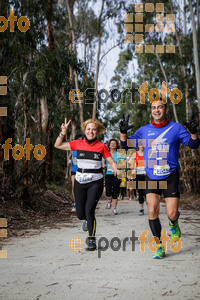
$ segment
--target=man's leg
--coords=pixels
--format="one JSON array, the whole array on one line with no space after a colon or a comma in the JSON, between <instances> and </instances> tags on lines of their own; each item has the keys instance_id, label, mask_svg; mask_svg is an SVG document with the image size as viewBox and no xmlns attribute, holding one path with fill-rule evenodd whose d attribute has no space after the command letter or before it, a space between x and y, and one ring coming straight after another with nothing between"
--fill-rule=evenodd
<instances>
[{"instance_id":1,"label":"man's leg","mask_svg":"<svg viewBox=\"0 0 200 300\"><path fill-rule=\"evenodd\" d=\"M179 206L179 198L165 198L166 205L166 209L168 217L173 224L178 218L180 214L178 210Z\"/></svg>"},{"instance_id":2,"label":"man's leg","mask_svg":"<svg viewBox=\"0 0 200 300\"><path fill-rule=\"evenodd\" d=\"M160 195L152 193L147 193L146 196L147 201L148 205L149 219L149 225L153 235L154 236L158 238L160 241L161 233L161 226L159 218L160 202Z\"/></svg>"},{"instance_id":3,"label":"man's leg","mask_svg":"<svg viewBox=\"0 0 200 300\"><path fill-rule=\"evenodd\" d=\"M178 210L179 206L180 190L179 171L177 168L167 179L167 189L164 190L164 194L166 205L167 214L170 221L170 225L171 235L172 238L179 238L181 235L180 229L178 223L178 219L180 214Z\"/></svg>"},{"instance_id":4,"label":"man's leg","mask_svg":"<svg viewBox=\"0 0 200 300\"><path fill-rule=\"evenodd\" d=\"M172 238L179 238L181 235L180 229L178 223L178 219L180 214L178 210L179 206L179 198L175 198L169 197L167 198L165 198L167 214L170 221L170 225L171 235Z\"/></svg>"}]
</instances>

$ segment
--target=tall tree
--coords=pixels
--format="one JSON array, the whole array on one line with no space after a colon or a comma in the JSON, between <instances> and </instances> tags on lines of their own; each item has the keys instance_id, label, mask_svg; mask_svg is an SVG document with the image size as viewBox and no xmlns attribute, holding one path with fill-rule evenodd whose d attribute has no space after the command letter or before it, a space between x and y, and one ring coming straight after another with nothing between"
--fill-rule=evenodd
<instances>
[{"instance_id":1,"label":"tall tree","mask_svg":"<svg viewBox=\"0 0 200 300\"><path fill-rule=\"evenodd\" d=\"M191 20L192 24L192 28L193 44L193 49L195 65L195 69L196 85L196 91L198 103L199 109L199 127L200 125L200 75L199 58L198 49L197 38L197 34L193 11L192 2L191 0L188 0L189 4Z\"/></svg>"},{"instance_id":2,"label":"tall tree","mask_svg":"<svg viewBox=\"0 0 200 300\"><path fill-rule=\"evenodd\" d=\"M93 106L93 111L92 118L94 119L96 118L97 102L97 96L98 80L99 74L100 60L101 46L102 30L103 26L102 22L102 18L104 7L105 0L102 0L100 14L99 13L98 24L98 31L97 29L98 35L98 47L97 54L96 67L95 84L94 88L95 90L95 96Z\"/></svg>"}]
</instances>

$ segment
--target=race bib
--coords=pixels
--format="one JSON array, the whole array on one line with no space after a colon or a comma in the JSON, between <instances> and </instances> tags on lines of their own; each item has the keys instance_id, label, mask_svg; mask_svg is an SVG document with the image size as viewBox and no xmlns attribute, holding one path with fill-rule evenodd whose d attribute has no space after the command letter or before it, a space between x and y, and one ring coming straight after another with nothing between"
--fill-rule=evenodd
<instances>
[{"instance_id":1,"label":"race bib","mask_svg":"<svg viewBox=\"0 0 200 300\"><path fill-rule=\"evenodd\" d=\"M166 165L162 166L154 166L154 175L159 176L171 175L170 174L170 169L169 165Z\"/></svg>"},{"instance_id":2,"label":"race bib","mask_svg":"<svg viewBox=\"0 0 200 300\"><path fill-rule=\"evenodd\" d=\"M91 182L93 177L92 174L88 174L84 173L79 175L77 173L76 178L76 180L80 183L84 183Z\"/></svg>"}]
</instances>

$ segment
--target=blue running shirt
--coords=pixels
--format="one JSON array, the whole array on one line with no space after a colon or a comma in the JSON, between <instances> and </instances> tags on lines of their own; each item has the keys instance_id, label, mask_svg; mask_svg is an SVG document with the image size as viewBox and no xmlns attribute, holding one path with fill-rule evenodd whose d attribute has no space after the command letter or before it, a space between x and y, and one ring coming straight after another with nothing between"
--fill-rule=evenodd
<instances>
[{"instance_id":1,"label":"blue running shirt","mask_svg":"<svg viewBox=\"0 0 200 300\"><path fill-rule=\"evenodd\" d=\"M117 151L116 151L114 155L112 157L114 161L118 164L120 160L124 160L123 156ZM106 174L109 175L113 175L112 168L110 164L105 160L106 164Z\"/></svg>"},{"instance_id":2,"label":"blue running shirt","mask_svg":"<svg viewBox=\"0 0 200 300\"><path fill-rule=\"evenodd\" d=\"M180 124L175 122L170 121L167 125L161 128L157 128L150 124L143 126L137 130L135 134L127 138L127 145L126 147L123 141L121 144L123 148L131 148L135 147L139 145L143 145L144 151L144 155L145 169L146 173L150 179L157 180L164 179L170 176L175 170L178 166L178 158L179 148L180 144L188 145L191 136L189 132Z\"/></svg>"},{"instance_id":3,"label":"blue running shirt","mask_svg":"<svg viewBox=\"0 0 200 300\"><path fill-rule=\"evenodd\" d=\"M106 164L106 173L107 175L111 175L112 174L113 176L112 168L110 164L105 160ZM118 159L117 152L117 150L113 156L112 155L113 160L117 163Z\"/></svg>"},{"instance_id":4,"label":"blue running shirt","mask_svg":"<svg viewBox=\"0 0 200 300\"><path fill-rule=\"evenodd\" d=\"M74 150L72 152L72 161L71 172L72 172L76 173L78 168L77 163L77 152L78 151Z\"/></svg>"}]
</instances>

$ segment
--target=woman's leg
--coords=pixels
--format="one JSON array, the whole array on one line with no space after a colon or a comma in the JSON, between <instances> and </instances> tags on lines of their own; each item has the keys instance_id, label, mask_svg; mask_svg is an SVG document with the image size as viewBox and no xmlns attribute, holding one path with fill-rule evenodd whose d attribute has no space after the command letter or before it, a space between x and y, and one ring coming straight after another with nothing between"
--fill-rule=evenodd
<instances>
[{"instance_id":1,"label":"woman's leg","mask_svg":"<svg viewBox=\"0 0 200 300\"><path fill-rule=\"evenodd\" d=\"M74 185L74 190L76 206L76 212L78 219L83 220L87 219L86 218L85 210L87 198L87 193L86 184L80 184L75 178Z\"/></svg>"},{"instance_id":2,"label":"woman's leg","mask_svg":"<svg viewBox=\"0 0 200 300\"><path fill-rule=\"evenodd\" d=\"M85 208L86 216L87 221L88 225L89 236L95 236L96 228L95 210L98 202L102 194L103 190L103 178L101 179L87 184L87 199Z\"/></svg>"},{"instance_id":3,"label":"woman's leg","mask_svg":"<svg viewBox=\"0 0 200 300\"><path fill-rule=\"evenodd\" d=\"M117 178L114 178L113 181L113 188L112 197L113 209L116 209L118 200L118 196L120 192L120 188L121 180Z\"/></svg>"},{"instance_id":4,"label":"woman's leg","mask_svg":"<svg viewBox=\"0 0 200 300\"><path fill-rule=\"evenodd\" d=\"M111 176L107 175L106 174L105 181L105 185L106 191L107 203L108 201L107 206L108 210L109 209L111 208L112 196L112 187L111 180Z\"/></svg>"}]
</instances>

